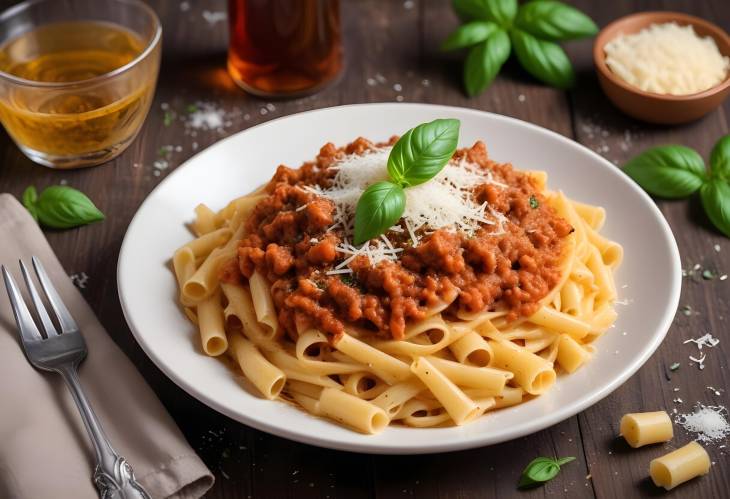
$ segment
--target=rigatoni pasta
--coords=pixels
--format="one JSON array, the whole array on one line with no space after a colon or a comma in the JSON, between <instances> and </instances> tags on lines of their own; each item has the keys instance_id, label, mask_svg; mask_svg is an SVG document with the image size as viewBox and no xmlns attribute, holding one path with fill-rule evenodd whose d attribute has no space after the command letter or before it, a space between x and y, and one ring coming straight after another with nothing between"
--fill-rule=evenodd
<instances>
[{"instance_id":1,"label":"rigatoni pasta","mask_svg":"<svg viewBox=\"0 0 730 499\"><path fill-rule=\"evenodd\" d=\"M623 256L620 246L599 233L607 215L603 209L546 190L547 175L543 172L521 173L487 159L482 143L456 153L446 168L438 195L408 199L412 210L385 234L358 247L351 243L353 213L344 188L382 167L390 144L374 145L362 139L345 148L324 147L316 160L296 170L280 167L270 184L230 202L217 212L198 204L192 228L197 237L176 251L172 261L185 314L199 327L203 352L214 357L227 351L259 394L268 399L284 399L317 416L325 417L363 433L378 433L391 423L420 428L464 424L491 411L518 405L549 391L560 373L572 373L591 360L594 340L617 318L613 306L617 293L612 274ZM432 211L439 209L440 196L455 196L448 206L460 206L466 215L438 227Z\"/></svg>"}]
</instances>

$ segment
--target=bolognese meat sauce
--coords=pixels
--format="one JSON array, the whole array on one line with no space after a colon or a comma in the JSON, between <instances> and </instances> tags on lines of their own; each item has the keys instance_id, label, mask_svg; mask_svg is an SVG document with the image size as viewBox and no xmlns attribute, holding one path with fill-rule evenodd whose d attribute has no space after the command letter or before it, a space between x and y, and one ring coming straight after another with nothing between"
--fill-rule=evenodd
<instances>
[{"instance_id":1,"label":"bolognese meat sauce","mask_svg":"<svg viewBox=\"0 0 730 499\"><path fill-rule=\"evenodd\" d=\"M328 274L347 257L337 249L345 238L343 226L334 226L335 206L331 201L301 187L315 185L328 188L338 170L332 167L340 158L393 144L395 139L386 144L374 144L361 138L343 148L337 148L331 143L324 146L315 160L295 170L281 165L265 189L266 196L255 207L245 226L247 236L239 243L237 265L224 267L222 278L229 281L250 277L257 270L269 280L280 324L293 339L298 332L313 326L330 335L342 335L348 323L384 336L402 340L407 324L425 318L430 310L442 304L450 304L443 313L449 316L460 310L475 312L492 309L498 302L509 310L508 319L534 314L540 301L559 282L564 243L573 228L549 206L530 175L490 160L483 142L456 152L454 160L464 159L489 172L497 182L475 185L472 194L475 202L486 203L507 219L499 232L494 225L484 224L474 233L467 234L444 228L432 232L422 229L416 246L406 232L388 232L390 244L403 250L398 259L381 261L373 266L366 255L358 255L347 264L352 274Z\"/></svg>"}]
</instances>

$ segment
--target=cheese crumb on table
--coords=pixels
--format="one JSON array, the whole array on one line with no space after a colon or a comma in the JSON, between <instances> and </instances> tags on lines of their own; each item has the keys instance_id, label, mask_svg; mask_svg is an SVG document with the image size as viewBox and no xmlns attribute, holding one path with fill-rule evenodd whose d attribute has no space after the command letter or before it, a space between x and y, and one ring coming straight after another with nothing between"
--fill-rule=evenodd
<instances>
[{"instance_id":1,"label":"cheese crumb on table","mask_svg":"<svg viewBox=\"0 0 730 499\"><path fill-rule=\"evenodd\" d=\"M622 34L605 45L606 64L613 73L632 86L644 91L660 94L685 95L701 92L717 85L726 78L730 64L730 59L721 54L715 41L710 37L699 37L692 26L683 26L673 23L654 24L634 34Z\"/></svg>"}]
</instances>

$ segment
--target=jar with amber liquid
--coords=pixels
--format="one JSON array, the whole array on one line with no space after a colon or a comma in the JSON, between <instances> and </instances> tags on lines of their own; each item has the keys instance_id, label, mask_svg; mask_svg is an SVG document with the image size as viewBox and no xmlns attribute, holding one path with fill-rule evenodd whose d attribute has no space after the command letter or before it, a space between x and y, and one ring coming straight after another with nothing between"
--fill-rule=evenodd
<instances>
[{"instance_id":1,"label":"jar with amber liquid","mask_svg":"<svg viewBox=\"0 0 730 499\"><path fill-rule=\"evenodd\" d=\"M343 62L339 13L339 0L229 0L230 41L228 55L228 71L237 84L250 93L261 96L295 96L316 92L337 78L341 71Z\"/></svg>"}]
</instances>

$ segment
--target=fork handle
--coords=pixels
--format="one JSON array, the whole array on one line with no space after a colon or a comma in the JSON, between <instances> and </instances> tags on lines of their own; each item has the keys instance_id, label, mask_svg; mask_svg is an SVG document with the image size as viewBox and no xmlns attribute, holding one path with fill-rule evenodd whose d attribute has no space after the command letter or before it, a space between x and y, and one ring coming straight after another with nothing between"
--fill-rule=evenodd
<instances>
[{"instance_id":1,"label":"fork handle","mask_svg":"<svg viewBox=\"0 0 730 499\"><path fill-rule=\"evenodd\" d=\"M95 451L97 464L92 477L102 499L151 499L149 495L140 484L136 481L132 468L128 462L113 449L100 423L82 389L76 368L74 365L60 368L59 372L66 383L79 410Z\"/></svg>"}]
</instances>

